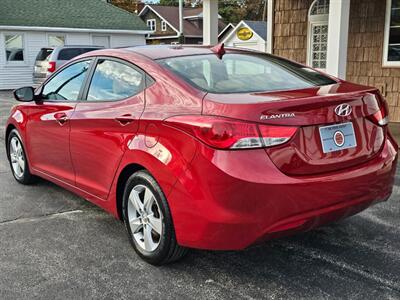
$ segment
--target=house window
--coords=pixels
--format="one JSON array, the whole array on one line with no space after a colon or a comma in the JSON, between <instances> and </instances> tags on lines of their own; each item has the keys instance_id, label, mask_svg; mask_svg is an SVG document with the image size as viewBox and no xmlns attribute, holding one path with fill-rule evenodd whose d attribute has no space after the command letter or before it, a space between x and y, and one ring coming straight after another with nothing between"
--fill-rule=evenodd
<instances>
[{"instance_id":1,"label":"house window","mask_svg":"<svg viewBox=\"0 0 400 300\"><path fill-rule=\"evenodd\" d=\"M154 19L150 19L148 20L147 21L147 26L148 26L150 30L155 31L156 29L156 20Z\"/></svg>"},{"instance_id":2,"label":"house window","mask_svg":"<svg viewBox=\"0 0 400 300\"><path fill-rule=\"evenodd\" d=\"M400 0L388 0L387 3L386 17L385 28L385 32L383 62L383 66L394 67L400 67Z\"/></svg>"},{"instance_id":3,"label":"house window","mask_svg":"<svg viewBox=\"0 0 400 300\"><path fill-rule=\"evenodd\" d=\"M50 47L55 47L64 46L65 42L65 36L63 35L59 35L49 34L48 37L48 43Z\"/></svg>"},{"instance_id":4,"label":"house window","mask_svg":"<svg viewBox=\"0 0 400 300\"><path fill-rule=\"evenodd\" d=\"M318 69L325 70L327 65L327 56L328 34L329 10L329 0L317 0L312 3L309 12L309 24L308 41L309 39L308 48L308 65L314 68Z\"/></svg>"},{"instance_id":5,"label":"house window","mask_svg":"<svg viewBox=\"0 0 400 300\"><path fill-rule=\"evenodd\" d=\"M310 15L328 15L329 13L329 0L322 0L318 1L315 1L313 5L311 7Z\"/></svg>"},{"instance_id":6,"label":"house window","mask_svg":"<svg viewBox=\"0 0 400 300\"><path fill-rule=\"evenodd\" d=\"M23 35L21 34L5 34L5 41L6 61L9 62L23 62L24 60L24 46Z\"/></svg>"},{"instance_id":7,"label":"house window","mask_svg":"<svg viewBox=\"0 0 400 300\"><path fill-rule=\"evenodd\" d=\"M162 21L161 24L161 30L163 31L167 31L167 23L164 21Z\"/></svg>"}]
</instances>

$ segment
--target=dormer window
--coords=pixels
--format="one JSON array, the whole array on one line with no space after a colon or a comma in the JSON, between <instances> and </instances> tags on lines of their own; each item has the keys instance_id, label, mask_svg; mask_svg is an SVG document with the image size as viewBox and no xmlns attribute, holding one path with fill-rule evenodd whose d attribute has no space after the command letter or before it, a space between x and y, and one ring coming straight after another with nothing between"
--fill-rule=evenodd
<instances>
[{"instance_id":1,"label":"dormer window","mask_svg":"<svg viewBox=\"0 0 400 300\"><path fill-rule=\"evenodd\" d=\"M167 23L165 21L161 21L161 30L163 31L167 31Z\"/></svg>"}]
</instances>

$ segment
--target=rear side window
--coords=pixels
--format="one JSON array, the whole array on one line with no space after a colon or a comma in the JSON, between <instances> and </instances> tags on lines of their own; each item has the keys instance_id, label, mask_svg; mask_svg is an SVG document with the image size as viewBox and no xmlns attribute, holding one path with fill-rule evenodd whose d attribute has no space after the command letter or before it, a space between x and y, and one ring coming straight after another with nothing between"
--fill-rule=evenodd
<instances>
[{"instance_id":1,"label":"rear side window","mask_svg":"<svg viewBox=\"0 0 400 300\"><path fill-rule=\"evenodd\" d=\"M103 59L100 59L97 64L88 92L87 100L92 101L112 101L125 99L138 93L144 89L144 76L141 72L130 66L121 62Z\"/></svg>"},{"instance_id":2,"label":"rear side window","mask_svg":"<svg viewBox=\"0 0 400 300\"><path fill-rule=\"evenodd\" d=\"M48 49L42 48L44 49L41 49L37 55L36 60L37 61L45 61L50 55L53 51L52 49Z\"/></svg>"},{"instance_id":3,"label":"rear side window","mask_svg":"<svg viewBox=\"0 0 400 300\"><path fill-rule=\"evenodd\" d=\"M58 60L69 60L81 54L81 49L77 48L68 48L60 50L58 56Z\"/></svg>"},{"instance_id":4,"label":"rear side window","mask_svg":"<svg viewBox=\"0 0 400 300\"><path fill-rule=\"evenodd\" d=\"M262 92L299 89L332 84L337 82L311 69L289 61L269 55L257 54L225 54L221 60L215 55L211 54L209 55L203 55L176 57L164 59L158 61L164 66L172 71L194 86L211 93L239 93Z\"/></svg>"}]
</instances>

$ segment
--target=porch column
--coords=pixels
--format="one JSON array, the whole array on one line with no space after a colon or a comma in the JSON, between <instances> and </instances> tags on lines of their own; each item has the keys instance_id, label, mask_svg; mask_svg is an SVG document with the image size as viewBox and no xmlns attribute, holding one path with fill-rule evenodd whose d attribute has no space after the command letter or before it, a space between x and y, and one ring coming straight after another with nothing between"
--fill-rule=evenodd
<instances>
[{"instance_id":1,"label":"porch column","mask_svg":"<svg viewBox=\"0 0 400 300\"><path fill-rule=\"evenodd\" d=\"M347 59L348 38L349 22L350 0L330 0L329 14L328 35L327 58L327 73L345 80L346 75Z\"/></svg>"},{"instance_id":2,"label":"porch column","mask_svg":"<svg viewBox=\"0 0 400 300\"><path fill-rule=\"evenodd\" d=\"M204 0L203 3L203 45L214 45L218 43L218 0Z\"/></svg>"},{"instance_id":3,"label":"porch column","mask_svg":"<svg viewBox=\"0 0 400 300\"><path fill-rule=\"evenodd\" d=\"M274 20L274 0L267 0L267 38L267 47L266 52L272 54L273 54L273 40Z\"/></svg>"}]
</instances>

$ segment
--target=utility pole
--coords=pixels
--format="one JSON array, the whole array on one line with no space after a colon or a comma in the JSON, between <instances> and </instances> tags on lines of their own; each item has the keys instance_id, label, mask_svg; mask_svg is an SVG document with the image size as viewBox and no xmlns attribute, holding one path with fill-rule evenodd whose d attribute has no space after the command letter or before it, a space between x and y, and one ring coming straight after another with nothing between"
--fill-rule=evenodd
<instances>
[{"instance_id":1,"label":"utility pole","mask_svg":"<svg viewBox=\"0 0 400 300\"><path fill-rule=\"evenodd\" d=\"M179 39L178 39L180 44L184 44L184 36L183 31L184 33L183 16L183 1L185 0L179 0Z\"/></svg>"}]
</instances>

